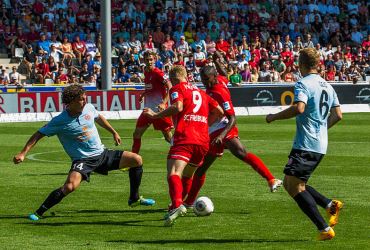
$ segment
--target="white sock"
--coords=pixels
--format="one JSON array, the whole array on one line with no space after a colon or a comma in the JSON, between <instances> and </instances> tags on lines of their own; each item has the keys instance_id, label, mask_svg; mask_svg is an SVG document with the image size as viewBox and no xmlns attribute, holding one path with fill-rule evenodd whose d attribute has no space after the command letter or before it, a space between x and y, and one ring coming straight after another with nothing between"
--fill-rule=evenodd
<instances>
[{"instance_id":1,"label":"white sock","mask_svg":"<svg viewBox=\"0 0 370 250\"><path fill-rule=\"evenodd\" d=\"M330 202L326 207L326 208L330 208L332 205L332 201L330 201Z\"/></svg>"},{"instance_id":2,"label":"white sock","mask_svg":"<svg viewBox=\"0 0 370 250\"><path fill-rule=\"evenodd\" d=\"M329 227L327 227L324 229L319 232L327 232L332 228L328 226Z\"/></svg>"}]
</instances>

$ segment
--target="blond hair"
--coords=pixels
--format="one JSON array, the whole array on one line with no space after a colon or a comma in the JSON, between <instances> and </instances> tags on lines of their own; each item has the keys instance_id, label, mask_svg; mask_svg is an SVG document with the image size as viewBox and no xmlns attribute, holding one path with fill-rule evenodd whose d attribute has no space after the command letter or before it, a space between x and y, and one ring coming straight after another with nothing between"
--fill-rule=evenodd
<instances>
[{"instance_id":1,"label":"blond hair","mask_svg":"<svg viewBox=\"0 0 370 250\"><path fill-rule=\"evenodd\" d=\"M299 51L299 65L304 68L308 70L317 69L320 63L320 55L318 51L314 48L306 48Z\"/></svg>"},{"instance_id":2,"label":"blond hair","mask_svg":"<svg viewBox=\"0 0 370 250\"><path fill-rule=\"evenodd\" d=\"M181 65L174 65L173 67L172 65L171 71L170 69L169 75L171 78L186 79L187 77L187 72L185 67Z\"/></svg>"}]
</instances>

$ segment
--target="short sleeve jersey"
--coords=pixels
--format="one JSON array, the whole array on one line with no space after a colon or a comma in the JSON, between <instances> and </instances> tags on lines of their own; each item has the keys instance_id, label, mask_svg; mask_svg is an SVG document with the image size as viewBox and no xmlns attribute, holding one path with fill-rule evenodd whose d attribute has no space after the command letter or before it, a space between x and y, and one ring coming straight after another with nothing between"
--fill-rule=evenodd
<instances>
[{"instance_id":1,"label":"short sleeve jersey","mask_svg":"<svg viewBox=\"0 0 370 250\"><path fill-rule=\"evenodd\" d=\"M225 84L221 82L219 82L211 88L207 89L206 93L214 99L222 108L226 116L218 122L215 122L209 129L209 133L211 133L222 128L226 127L228 122L227 117L228 116L234 116L235 114L234 108L231 99L230 91L229 90Z\"/></svg>"},{"instance_id":2,"label":"short sleeve jersey","mask_svg":"<svg viewBox=\"0 0 370 250\"><path fill-rule=\"evenodd\" d=\"M183 82L173 86L170 90L170 98L171 104L181 101L183 104L183 110L179 113L173 116L173 120L175 125L175 130L173 138L173 145L187 145L189 144L200 145L208 148L209 141L208 128L208 119L209 111L217 107L218 106L217 102L207 95L204 91L189 83Z\"/></svg>"},{"instance_id":3,"label":"short sleeve jersey","mask_svg":"<svg viewBox=\"0 0 370 250\"><path fill-rule=\"evenodd\" d=\"M77 117L71 117L66 110L54 118L47 124L43 127L39 129L39 132L47 136L57 135L59 140L67 154L69 155L72 160L77 160L99 155L104 151L104 146L101 141L94 121L99 115L95 108L92 104L86 104L81 114Z\"/></svg>"},{"instance_id":4,"label":"short sleeve jersey","mask_svg":"<svg viewBox=\"0 0 370 250\"><path fill-rule=\"evenodd\" d=\"M328 141L327 122L329 114L331 108L339 106L339 101L336 93L332 86L317 74L310 74L295 84L294 91L294 103L301 102L306 103L306 107L304 113L296 116L296 135L294 141L293 148L296 149L325 154L327 150Z\"/></svg>"},{"instance_id":5,"label":"short sleeve jersey","mask_svg":"<svg viewBox=\"0 0 370 250\"><path fill-rule=\"evenodd\" d=\"M144 71L145 79L144 78L145 86L145 92L146 92L144 100L145 107L148 107L152 109L156 109L156 108L163 100L166 95L167 91L167 86L164 84L165 80L163 71L157 68L155 68L151 71Z\"/></svg>"}]
</instances>

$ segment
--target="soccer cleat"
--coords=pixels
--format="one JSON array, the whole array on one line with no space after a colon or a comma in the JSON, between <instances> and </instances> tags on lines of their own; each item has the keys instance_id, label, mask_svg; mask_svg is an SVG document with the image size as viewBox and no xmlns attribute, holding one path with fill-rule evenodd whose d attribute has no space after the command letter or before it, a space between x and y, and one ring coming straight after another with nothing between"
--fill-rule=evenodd
<instances>
[{"instance_id":1,"label":"soccer cleat","mask_svg":"<svg viewBox=\"0 0 370 250\"><path fill-rule=\"evenodd\" d=\"M164 226L166 226L168 227L173 225L176 219L180 216L184 216L186 214L187 210L185 206L184 205L180 205L180 206L168 212L165 216L165 221Z\"/></svg>"},{"instance_id":2,"label":"soccer cleat","mask_svg":"<svg viewBox=\"0 0 370 250\"><path fill-rule=\"evenodd\" d=\"M336 200L332 200L332 205L328 208L326 209L329 219L329 226L332 227L333 227L338 223L339 213L343 206L343 203L340 201Z\"/></svg>"},{"instance_id":3,"label":"soccer cleat","mask_svg":"<svg viewBox=\"0 0 370 250\"><path fill-rule=\"evenodd\" d=\"M155 204L155 200L148 198L149 199L143 198L141 195L139 199L135 201L131 200L128 200L128 204L130 207L134 207L142 205L145 206L153 206Z\"/></svg>"},{"instance_id":4,"label":"soccer cleat","mask_svg":"<svg viewBox=\"0 0 370 250\"><path fill-rule=\"evenodd\" d=\"M185 203L183 205L185 206L187 210L193 211L194 209L194 204L190 205Z\"/></svg>"},{"instance_id":5,"label":"soccer cleat","mask_svg":"<svg viewBox=\"0 0 370 250\"><path fill-rule=\"evenodd\" d=\"M331 227L328 231L324 231L320 232L318 236L318 240L322 241L326 240L330 240L335 237L335 233L333 229Z\"/></svg>"},{"instance_id":6,"label":"soccer cleat","mask_svg":"<svg viewBox=\"0 0 370 250\"><path fill-rule=\"evenodd\" d=\"M31 213L33 214L29 214L28 219L29 217L29 220L33 221L37 221L41 219L41 216L39 216L35 213Z\"/></svg>"},{"instance_id":7,"label":"soccer cleat","mask_svg":"<svg viewBox=\"0 0 370 250\"><path fill-rule=\"evenodd\" d=\"M273 180L269 180L268 183L271 192L276 192L278 188L282 186L283 183L284 182L279 179L271 179Z\"/></svg>"}]
</instances>

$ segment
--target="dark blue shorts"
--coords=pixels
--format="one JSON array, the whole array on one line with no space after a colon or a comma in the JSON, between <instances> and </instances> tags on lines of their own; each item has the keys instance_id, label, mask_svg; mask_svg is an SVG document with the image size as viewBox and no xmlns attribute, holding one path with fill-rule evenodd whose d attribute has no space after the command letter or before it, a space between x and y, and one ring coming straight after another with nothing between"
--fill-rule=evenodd
<instances>
[{"instance_id":1,"label":"dark blue shorts","mask_svg":"<svg viewBox=\"0 0 370 250\"><path fill-rule=\"evenodd\" d=\"M109 171L115 170L119 169L119 165L122 155L124 151L118 150L111 150L105 149L101 155L91 157L77 160L73 161L70 171L74 171L78 172L82 175L83 179L89 182L91 172L93 172L104 175L107 175Z\"/></svg>"},{"instance_id":2,"label":"dark blue shorts","mask_svg":"<svg viewBox=\"0 0 370 250\"><path fill-rule=\"evenodd\" d=\"M322 159L324 156L324 154L320 154L318 153L300 150L296 149L292 149L289 156L289 160L284 169L284 174L291 176L295 176L303 181L307 182L313 172L319 164Z\"/></svg>"}]
</instances>

